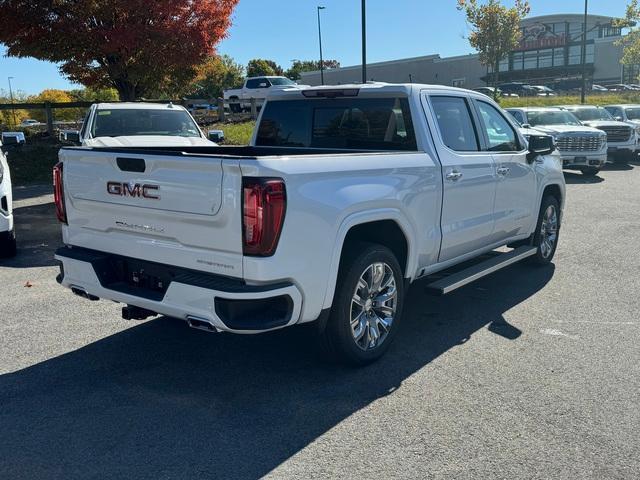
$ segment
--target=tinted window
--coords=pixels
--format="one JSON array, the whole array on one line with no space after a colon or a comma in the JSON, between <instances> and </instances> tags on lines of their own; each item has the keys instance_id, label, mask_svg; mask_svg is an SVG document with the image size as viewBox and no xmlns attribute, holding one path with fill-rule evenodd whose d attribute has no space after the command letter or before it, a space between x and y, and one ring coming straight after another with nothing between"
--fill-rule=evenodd
<instances>
[{"instance_id":1,"label":"tinted window","mask_svg":"<svg viewBox=\"0 0 640 480\"><path fill-rule=\"evenodd\" d=\"M477 104L481 117L484 129L488 139L490 151L516 151L520 150L516 133L508 121L496 108L489 104L478 100Z\"/></svg>"},{"instance_id":2,"label":"tinted window","mask_svg":"<svg viewBox=\"0 0 640 480\"><path fill-rule=\"evenodd\" d=\"M455 151L479 151L479 146L477 136L471 117L469 106L466 100L460 97L432 96L431 100L443 141L446 146Z\"/></svg>"},{"instance_id":3,"label":"tinted window","mask_svg":"<svg viewBox=\"0 0 640 480\"><path fill-rule=\"evenodd\" d=\"M583 121L602 120L613 120L613 117L603 108L594 107L592 108L584 108L568 109L579 119Z\"/></svg>"},{"instance_id":4,"label":"tinted window","mask_svg":"<svg viewBox=\"0 0 640 480\"><path fill-rule=\"evenodd\" d=\"M246 87L250 89L265 88L269 86L269 84L266 78L256 78L258 79L253 79L247 80Z\"/></svg>"},{"instance_id":5,"label":"tinted window","mask_svg":"<svg viewBox=\"0 0 640 480\"><path fill-rule=\"evenodd\" d=\"M529 121L530 125L534 126L557 125L571 125L578 126L582 124L573 114L567 111L559 110L543 110L541 111L532 111L528 113Z\"/></svg>"},{"instance_id":6,"label":"tinted window","mask_svg":"<svg viewBox=\"0 0 640 480\"><path fill-rule=\"evenodd\" d=\"M180 109L145 110L141 109L120 109L118 110L96 110L91 131L93 137L107 137L153 135L196 137L201 137L199 129L187 112Z\"/></svg>"},{"instance_id":7,"label":"tinted window","mask_svg":"<svg viewBox=\"0 0 640 480\"><path fill-rule=\"evenodd\" d=\"M510 113L519 124L522 125L526 123L524 120L524 116L523 116L522 112L518 111L511 111L507 112Z\"/></svg>"},{"instance_id":8,"label":"tinted window","mask_svg":"<svg viewBox=\"0 0 640 480\"><path fill-rule=\"evenodd\" d=\"M631 120L640 120L640 108L626 108L625 111L628 119Z\"/></svg>"},{"instance_id":9,"label":"tinted window","mask_svg":"<svg viewBox=\"0 0 640 480\"><path fill-rule=\"evenodd\" d=\"M382 98L380 99L332 99L273 101L267 104L258 131L257 146L280 146L363 150L416 150L417 146L407 100L396 98Z\"/></svg>"}]
</instances>

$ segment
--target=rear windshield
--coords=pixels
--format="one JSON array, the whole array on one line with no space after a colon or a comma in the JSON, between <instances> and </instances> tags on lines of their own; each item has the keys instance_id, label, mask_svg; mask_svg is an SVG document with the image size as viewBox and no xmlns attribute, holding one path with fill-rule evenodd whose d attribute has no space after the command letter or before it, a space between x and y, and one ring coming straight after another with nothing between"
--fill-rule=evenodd
<instances>
[{"instance_id":1,"label":"rear windshield","mask_svg":"<svg viewBox=\"0 0 640 480\"><path fill-rule=\"evenodd\" d=\"M93 123L91 133L93 137L108 137L154 135L166 136L201 137L199 129L187 112L180 109L171 110L143 109L115 109L113 110L97 110Z\"/></svg>"},{"instance_id":2,"label":"rear windshield","mask_svg":"<svg viewBox=\"0 0 640 480\"><path fill-rule=\"evenodd\" d=\"M256 146L302 147L315 148L392 151L396 150L411 151L417 150L415 134L409 111L407 98L343 99L327 99L276 101L269 102L265 108L259 128L256 142Z\"/></svg>"}]
</instances>

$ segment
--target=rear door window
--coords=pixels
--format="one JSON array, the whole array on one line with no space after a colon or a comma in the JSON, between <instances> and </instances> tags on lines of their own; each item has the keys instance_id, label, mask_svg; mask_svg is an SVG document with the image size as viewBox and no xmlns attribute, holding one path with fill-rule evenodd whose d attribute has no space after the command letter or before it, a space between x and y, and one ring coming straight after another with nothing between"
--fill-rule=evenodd
<instances>
[{"instance_id":1,"label":"rear door window","mask_svg":"<svg viewBox=\"0 0 640 480\"><path fill-rule=\"evenodd\" d=\"M436 118L443 143L453 151L463 152L480 151L477 133L473 123L469 104L465 98L452 96L432 96L431 101Z\"/></svg>"},{"instance_id":2,"label":"rear door window","mask_svg":"<svg viewBox=\"0 0 640 480\"><path fill-rule=\"evenodd\" d=\"M324 99L281 101L272 101L266 105L259 128L256 145L261 146L281 146L332 149L395 151L393 150L412 151L418 150L407 98L375 98L371 99Z\"/></svg>"},{"instance_id":3,"label":"rear door window","mask_svg":"<svg viewBox=\"0 0 640 480\"><path fill-rule=\"evenodd\" d=\"M249 89L267 88L269 85L269 83L266 78L256 78L258 79L253 79L247 80L246 87Z\"/></svg>"}]
</instances>

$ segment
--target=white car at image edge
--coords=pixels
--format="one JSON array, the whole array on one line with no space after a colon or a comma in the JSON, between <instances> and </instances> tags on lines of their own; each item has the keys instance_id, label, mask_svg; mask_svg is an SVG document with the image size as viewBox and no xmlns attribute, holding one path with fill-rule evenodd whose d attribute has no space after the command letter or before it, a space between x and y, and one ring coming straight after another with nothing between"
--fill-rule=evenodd
<instances>
[{"instance_id":1,"label":"white car at image edge","mask_svg":"<svg viewBox=\"0 0 640 480\"><path fill-rule=\"evenodd\" d=\"M132 102L130 103L98 103L91 106L87 114L80 131L66 131L62 133L62 140L90 147L140 147L151 146L160 147L203 146L217 146L215 142L210 141L201 130L189 112L181 105Z\"/></svg>"},{"instance_id":2,"label":"white car at image edge","mask_svg":"<svg viewBox=\"0 0 640 480\"><path fill-rule=\"evenodd\" d=\"M16 255L16 241L12 211L12 190L10 173L7 161L5 156L0 148L0 258L10 257ZM0 142L0 147L3 145Z\"/></svg>"}]
</instances>

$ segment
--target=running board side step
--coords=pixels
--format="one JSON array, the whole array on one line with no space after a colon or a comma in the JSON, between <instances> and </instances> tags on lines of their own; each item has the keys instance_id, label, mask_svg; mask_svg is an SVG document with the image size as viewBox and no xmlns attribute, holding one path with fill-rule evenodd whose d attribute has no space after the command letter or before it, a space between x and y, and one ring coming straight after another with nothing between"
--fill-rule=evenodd
<instances>
[{"instance_id":1,"label":"running board side step","mask_svg":"<svg viewBox=\"0 0 640 480\"><path fill-rule=\"evenodd\" d=\"M426 289L428 293L435 295L445 295L451 292L488 275L536 254L538 248L531 246L521 246L509 252L499 254L487 260L447 276L427 285Z\"/></svg>"}]
</instances>

